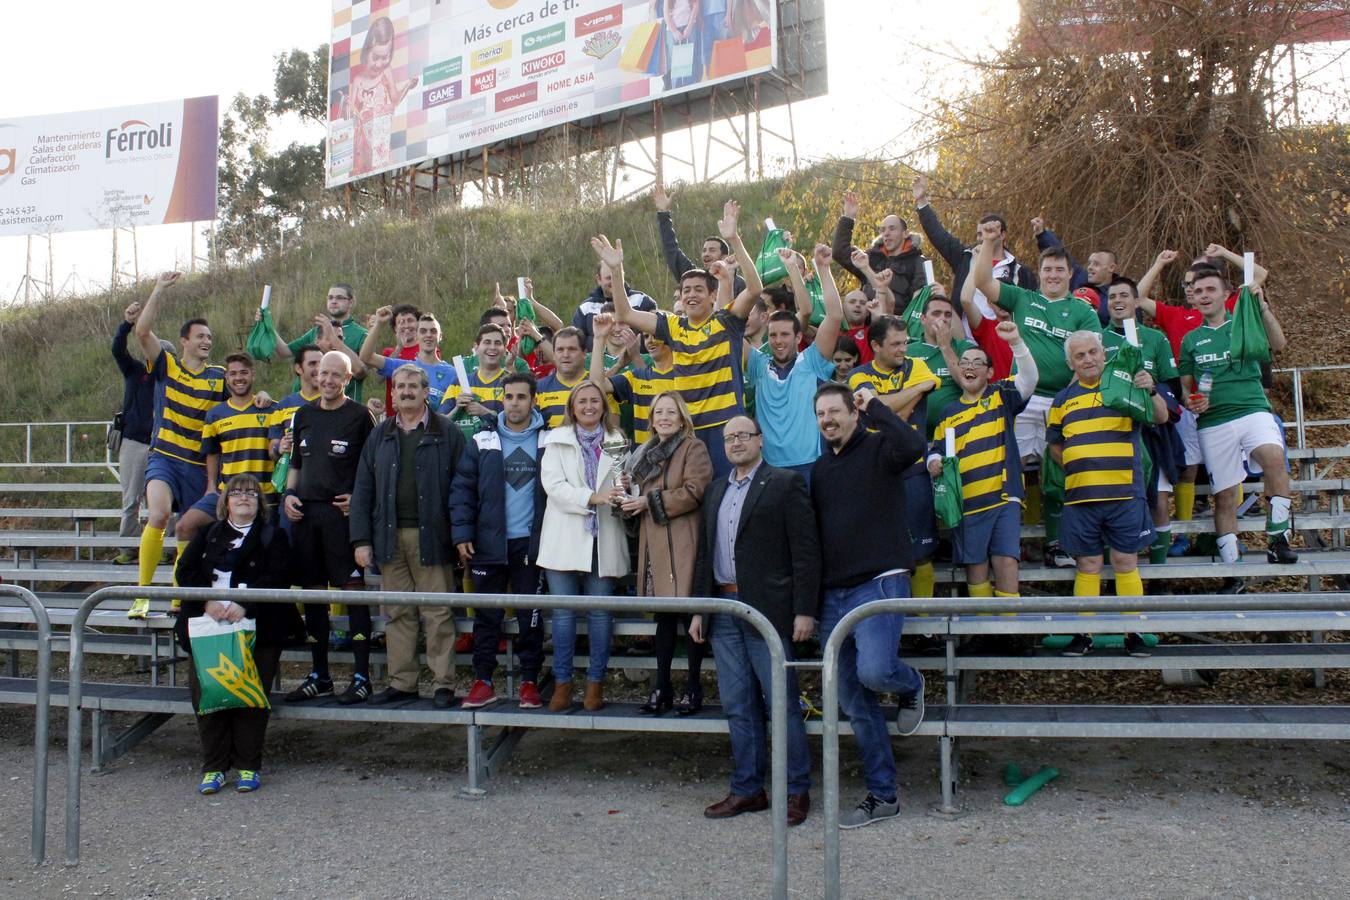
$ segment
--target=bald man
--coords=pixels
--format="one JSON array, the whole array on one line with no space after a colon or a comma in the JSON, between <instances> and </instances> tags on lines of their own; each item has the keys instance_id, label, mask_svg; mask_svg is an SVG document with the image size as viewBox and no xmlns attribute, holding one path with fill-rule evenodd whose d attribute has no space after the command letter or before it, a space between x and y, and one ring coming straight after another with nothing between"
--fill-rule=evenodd
<instances>
[{"instance_id":1,"label":"bald man","mask_svg":"<svg viewBox=\"0 0 1350 900\"><path fill-rule=\"evenodd\" d=\"M360 589L363 585L362 573L355 563L347 517L361 452L375 425L367 408L343 394L353 374L349 357L338 350L324 353L318 371L319 399L298 409L293 422L293 449L283 505L285 514L294 524L294 578L306 589ZM304 606L314 668L304 682L286 696L288 702L301 702L334 692L328 665L329 616L327 603ZM369 659L371 616L368 606L348 607L355 659L354 679L339 699L344 704L362 703L370 696Z\"/></svg>"},{"instance_id":2,"label":"bald man","mask_svg":"<svg viewBox=\"0 0 1350 900\"><path fill-rule=\"evenodd\" d=\"M889 287L894 296L896 314L900 313L910 301L912 294L926 283L922 265L923 259L918 240L910 234L905 219L891 213L882 219L879 236L867 247L868 264L873 273L891 269L892 277ZM831 244L831 252L833 260L859 280L862 290L871 298L873 290L870 277L852 262L853 232L859 209L859 199L853 191L847 191L843 198L843 214L837 224Z\"/></svg>"}]
</instances>

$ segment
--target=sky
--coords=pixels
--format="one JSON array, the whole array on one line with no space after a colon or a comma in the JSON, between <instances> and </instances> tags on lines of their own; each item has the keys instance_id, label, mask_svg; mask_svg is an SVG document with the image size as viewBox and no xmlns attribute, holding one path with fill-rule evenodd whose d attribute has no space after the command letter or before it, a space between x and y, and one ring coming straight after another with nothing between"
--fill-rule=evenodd
<instances>
[{"instance_id":1,"label":"sky","mask_svg":"<svg viewBox=\"0 0 1350 900\"><path fill-rule=\"evenodd\" d=\"M12 37L0 62L0 119L218 94L222 112L236 93L271 93L275 56L294 48L313 49L327 42L331 0L234 0L228 3L199 0L138 0L133 4L91 0L64 0L52 4L6 3L6 34ZM925 76L920 59L935 59L914 51L913 42L940 49L960 45L965 53L986 51L1015 25L1018 5L1010 0L912 0L901 7L892 0L827 0L830 96L794 105L798 153L803 165L821 158L873 152L907 128L908 114L900 103L887 110L878 98L905 98ZM59 294L88 292L107 285L112 272L112 231L58 233L50 240L55 286ZM189 268L192 238L189 224L142 227L136 233L136 259L142 278L161 270ZM0 305L8 304L21 290L28 244L24 237L0 237ZM858 121L858 146L841 144L836 130L820 126L841 121ZM47 239L36 237L31 242L34 275L41 277L48 262ZM294 139L315 141L320 135L296 125L273 132L284 143ZM131 234L119 234L120 271L132 272ZM766 113L765 124L782 131L786 113ZM205 239L197 240L197 255L205 255Z\"/></svg>"}]
</instances>

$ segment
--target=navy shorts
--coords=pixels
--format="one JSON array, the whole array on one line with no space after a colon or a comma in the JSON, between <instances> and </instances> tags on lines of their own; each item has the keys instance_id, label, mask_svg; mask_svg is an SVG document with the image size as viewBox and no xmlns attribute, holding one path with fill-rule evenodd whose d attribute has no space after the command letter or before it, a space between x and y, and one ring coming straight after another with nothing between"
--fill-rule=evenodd
<instances>
[{"instance_id":1,"label":"navy shorts","mask_svg":"<svg viewBox=\"0 0 1350 900\"><path fill-rule=\"evenodd\" d=\"M953 562L964 565L987 563L992 556L1003 556L1020 559L1020 545L1021 505L1014 501L1007 501L998 506L963 517L953 533Z\"/></svg>"},{"instance_id":2,"label":"navy shorts","mask_svg":"<svg viewBox=\"0 0 1350 900\"><path fill-rule=\"evenodd\" d=\"M925 468L913 474L905 476L903 480L906 502L906 523L912 551L916 562L932 559L936 546L936 532L935 513L932 478Z\"/></svg>"},{"instance_id":3,"label":"navy shorts","mask_svg":"<svg viewBox=\"0 0 1350 900\"><path fill-rule=\"evenodd\" d=\"M1065 505L1061 519L1060 540L1063 550L1073 557L1103 555L1104 547L1123 553L1137 553L1148 548L1155 537L1150 513L1146 501L1141 499L1089 502Z\"/></svg>"},{"instance_id":4,"label":"navy shorts","mask_svg":"<svg viewBox=\"0 0 1350 900\"><path fill-rule=\"evenodd\" d=\"M216 516L219 498L220 496L218 492L213 491L203 495L203 497L190 507L191 510L203 512L207 514L214 520Z\"/></svg>"},{"instance_id":5,"label":"navy shorts","mask_svg":"<svg viewBox=\"0 0 1350 900\"><path fill-rule=\"evenodd\" d=\"M196 465L160 452L151 452L147 463L144 482L148 485L151 481L159 481L166 484L171 490L173 499L173 509L181 513L190 508L201 499L207 488L205 466ZM211 511L214 517L214 506Z\"/></svg>"}]
</instances>

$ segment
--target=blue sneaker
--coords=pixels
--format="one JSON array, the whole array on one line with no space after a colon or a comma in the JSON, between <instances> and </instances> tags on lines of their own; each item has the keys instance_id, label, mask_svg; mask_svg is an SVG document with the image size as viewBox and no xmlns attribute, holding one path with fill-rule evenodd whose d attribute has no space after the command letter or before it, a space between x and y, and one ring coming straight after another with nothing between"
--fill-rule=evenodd
<instances>
[{"instance_id":1,"label":"blue sneaker","mask_svg":"<svg viewBox=\"0 0 1350 900\"><path fill-rule=\"evenodd\" d=\"M1186 535L1178 535L1171 544L1167 554L1170 557L1178 557L1183 556L1190 552L1191 548L1191 543L1189 539Z\"/></svg>"},{"instance_id":2,"label":"blue sneaker","mask_svg":"<svg viewBox=\"0 0 1350 900\"><path fill-rule=\"evenodd\" d=\"M256 791L260 786L260 772L255 770L241 770L239 772L239 777L236 784L236 792L245 793Z\"/></svg>"},{"instance_id":3,"label":"blue sneaker","mask_svg":"<svg viewBox=\"0 0 1350 900\"><path fill-rule=\"evenodd\" d=\"M226 782L226 776L224 772L219 771L205 772L198 789L200 794L205 795L211 795L219 792Z\"/></svg>"}]
</instances>

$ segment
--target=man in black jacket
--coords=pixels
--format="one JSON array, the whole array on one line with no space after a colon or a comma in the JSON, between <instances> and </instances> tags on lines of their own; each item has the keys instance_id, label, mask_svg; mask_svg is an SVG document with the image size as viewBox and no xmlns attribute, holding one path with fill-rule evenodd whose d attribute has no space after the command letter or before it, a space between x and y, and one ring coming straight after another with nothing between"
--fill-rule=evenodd
<instances>
[{"instance_id":1,"label":"man in black jacket","mask_svg":"<svg viewBox=\"0 0 1350 900\"><path fill-rule=\"evenodd\" d=\"M664 187L658 184L653 192L653 199L657 212L657 218L663 253L672 275L677 282L681 281L685 272L695 269L711 270L712 263L716 261L728 261L734 258L726 241L716 234L704 238L701 244L701 263L695 263L681 248L675 233L671 211L674 197L665 191ZM745 287L745 280L738 273L733 280L733 296L738 295Z\"/></svg>"},{"instance_id":2,"label":"man in black jacket","mask_svg":"<svg viewBox=\"0 0 1350 900\"><path fill-rule=\"evenodd\" d=\"M703 496L703 528L693 581L695 596L721 596L742 601L765 615L779 632L787 659L793 659L791 640L809 639L816 621L821 560L805 481L799 473L762 463L763 436L753 419L738 415L722 426L726 452L735 469L725 478L714 479ZM771 665L767 646L757 630L741 619L717 615L693 617L689 631L695 641L711 638L716 658L719 688L732 742L733 768L729 796L704 810L708 818L724 818L769 808L764 786L767 763L765 713L771 709ZM798 692L794 669L787 670L788 825L800 824L808 816L811 761L803 723L793 701Z\"/></svg>"},{"instance_id":3,"label":"man in black jacket","mask_svg":"<svg viewBox=\"0 0 1350 900\"><path fill-rule=\"evenodd\" d=\"M138 300L128 306L113 338L111 351L125 382L117 446L111 448L118 458L118 470L122 493L121 517L119 536L131 537L140 533L139 508L144 488L145 475L154 414L155 380L145 365L132 357L128 349L128 338L141 309L141 304ZM137 550L123 549L113 561L119 565L130 565L138 560Z\"/></svg>"},{"instance_id":4,"label":"man in black jacket","mask_svg":"<svg viewBox=\"0 0 1350 900\"><path fill-rule=\"evenodd\" d=\"M893 214L882 219L880 236L867 250L869 266L876 273L890 268L893 276L889 286L894 295L896 314L902 312L909 302L913 293L926 284L923 268L923 257L916 238L910 234L905 220ZM861 289L871 298L874 293L869 277L851 261L853 233L859 210L858 197L852 190L844 194L843 213L836 226L831 245L832 259L859 281Z\"/></svg>"},{"instance_id":5,"label":"man in black jacket","mask_svg":"<svg viewBox=\"0 0 1350 900\"><path fill-rule=\"evenodd\" d=\"M821 637L826 640L843 615L872 600L909 597L909 573L913 567L911 546L907 538L904 474L925 450L923 435L898 418L868 385L853 392L843 385L827 382L815 392L816 423L829 449L814 464L810 488L823 559ZM838 662L840 705L849 718L861 754L868 794L856 808L841 816L840 827L855 828L898 815L895 763L885 718L876 695L889 692L899 697L898 731L903 735L914 734L923 719L924 677L896 656L903 625L903 615L878 615L861 621L840 647ZM867 431L859 415L864 412L877 431Z\"/></svg>"},{"instance_id":6,"label":"man in black jacket","mask_svg":"<svg viewBox=\"0 0 1350 900\"><path fill-rule=\"evenodd\" d=\"M581 331L582 341L582 349L588 352L592 349L593 339L593 320L595 315L601 311L604 304L614 300L614 278L610 267L602 261L598 263L595 272L596 286L580 304L572 317L571 325ZM633 289L625 282L621 287L628 299L629 305L634 309L648 311L657 311L657 304L651 297L640 291Z\"/></svg>"},{"instance_id":7,"label":"man in black jacket","mask_svg":"<svg viewBox=\"0 0 1350 900\"><path fill-rule=\"evenodd\" d=\"M945 229L929 202L927 177L919 175L914 178L912 189L921 226L930 244L942 256L954 273L953 287L950 296L959 298L964 284L971 271L973 246L968 246ZM1005 247L1006 221L998 214L989 214L979 220L977 239L982 242L986 233L994 235L996 241L993 265L995 279L1029 290L1038 290L1038 280L1035 272L1021 264ZM977 289L975 301L987 318L994 318L991 298L986 298Z\"/></svg>"},{"instance_id":8,"label":"man in black jacket","mask_svg":"<svg viewBox=\"0 0 1350 900\"><path fill-rule=\"evenodd\" d=\"M425 370L409 363L396 370L392 378L395 409L372 433L363 447L350 505L350 532L357 565L365 568L378 561L385 590L443 594L452 590L453 548L446 500L465 441L459 429L446 417L428 408L429 380ZM417 648L419 609L413 606L389 606L385 632L390 686L370 698L371 703L381 704L417 698L420 669ZM455 625L450 607L425 607L420 614L426 621L428 665L434 673L433 704L440 709L453 706Z\"/></svg>"}]
</instances>

